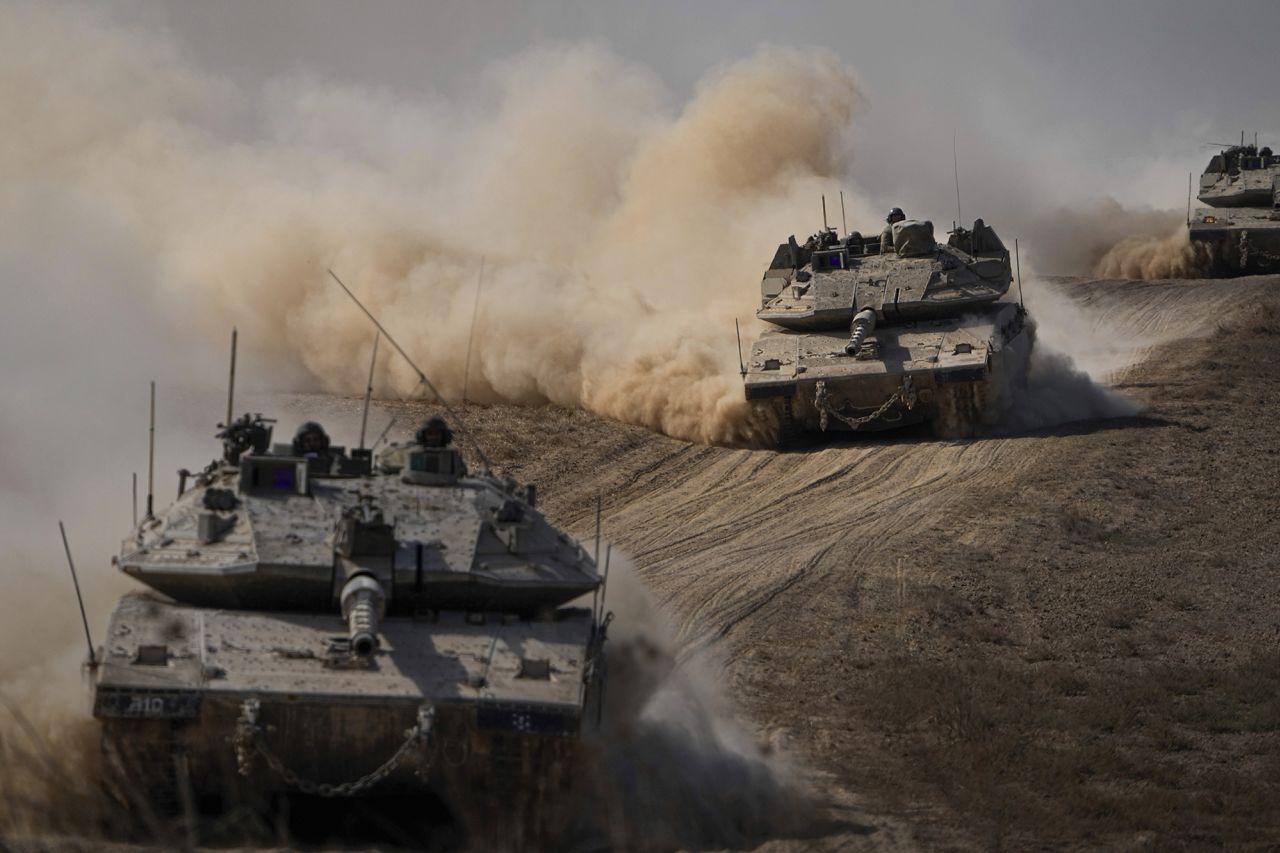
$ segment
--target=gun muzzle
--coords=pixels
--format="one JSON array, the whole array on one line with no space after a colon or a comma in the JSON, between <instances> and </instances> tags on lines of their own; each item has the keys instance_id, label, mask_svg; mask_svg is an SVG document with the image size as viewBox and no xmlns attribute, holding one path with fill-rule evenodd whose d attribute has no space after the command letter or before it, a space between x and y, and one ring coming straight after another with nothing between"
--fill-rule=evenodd
<instances>
[{"instance_id":1,"label":"gun muzzle","mask_svg":"<svg viewBox=\"0 0 1280 853\"><path fill-rule=\"evenodd\" d=\"M384 590L375 578L367 574L360 574L351 578L342 589L340 600L343 616L348 625L351 653L362 658L371 656L378 648L378 635L379 623L385 612L386 603Z\"/></svg>"},{"instance_id":2,"label":"gun muzzle","mask_svg":"<svg viewBox=\"0 0 1280 853\"><path fill-rule=\"evenodd\" d=\"M867 308L857 313L853 318L850 338L845 347L846 354L855 355L859 351L866 336L875 329L876 315L874 310Z\"/></svg>"}]
</instances>

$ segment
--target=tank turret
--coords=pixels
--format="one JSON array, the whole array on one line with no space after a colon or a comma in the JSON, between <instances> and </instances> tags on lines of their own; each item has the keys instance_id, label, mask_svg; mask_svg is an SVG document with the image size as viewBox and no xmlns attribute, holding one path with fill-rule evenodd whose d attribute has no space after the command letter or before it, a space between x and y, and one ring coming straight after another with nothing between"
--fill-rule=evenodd
<instances>
[{"instance_id":1,"label":"tank turret","mask_svg":"<svg viewBox=\"0 0 1280 853\"><path fill-rule=\"evenodd\" d=\"M828 228L801 244L793 237L779 247L762 280L758 318L776 326L753 344L744 377L746 397L776 409L781 428L780 443L790 444L800 432L871 431L930 420L941 434L964 436L998 417L1008 398L1004 386L1024 375L1031 345L1031 327L1021 306L1006 299L1012 280L1009 252L993 229L978 218L971 229L955 227L945 244L937 243L931 221L908 219L895 207L878 237L866 237L856 230L842 238Z\"/></svg>"}]
</instances>

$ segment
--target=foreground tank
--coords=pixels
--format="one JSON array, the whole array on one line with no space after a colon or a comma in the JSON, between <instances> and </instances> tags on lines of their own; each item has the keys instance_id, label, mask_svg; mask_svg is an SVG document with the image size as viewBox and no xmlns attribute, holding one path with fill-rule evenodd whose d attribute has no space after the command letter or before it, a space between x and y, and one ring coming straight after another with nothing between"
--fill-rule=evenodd
<instances>
[{"instance_id":1,"label":"foreground tank","mask_svg":"<svg viewBox=\"0 0 1280 853\"><path fill-rule=\"evenodd\" d=\"M512 846L555 825L557 796L572 783L578 736L596 719L602 690L605 623L594 610L567 604L598 589L601 579L591 555L537 512L534 488L486 475L470 475L443 422L427 423L413 444L389 447L377 457L330 446L317 424L307 424L293 444L270 447L270 422L248 415L223 432L224 456L202 471L169 509L143 521L123 543L117 566L151 589L124 596L112 615L94 683L94 714L102 723L105 752L146 801L163 809L208 799L251 803L288 790L327 797L434 793L487 846Z\"/></svg>"},{"instance_id":2,"label":"foreground tank","mask_svg":"<svg viewBox=\"0 0 1280 853\"><path fill-rule=\"evenodd\" d=\"M780 423L779 444L786 447L805 433L872 432L929 421L940 436L966 437L997 420L1010 401L1010 389L1025 380L1034 330L1021 306L1004 298L1011 284L1009 253L993 230L977 219L972 231L957 228L946 245L935 243L931 222L909 220L896 223L885 237L865 238L855 231L842 239L828 229L799 246L794 238L780 246L762 282L762 302L756 316L777 326L753 343L744 376L746 398L774 408Z\"/></svg>"},{"instance_id":3,"label":"foreground tank","mask_svg":"<svg viewBox=\"0 0 1280 853\"><path fill-rule=\"evenodd\" d=\"M1280 157L1265 147L1240 145L1227 148L1213 157L1201 177L1198 199L1210 207L1195 210L1189 222L1189 234L1192 242L1204 248L1214 273L1225 276L1280 273Z\"/></svg>"}]
</instances>

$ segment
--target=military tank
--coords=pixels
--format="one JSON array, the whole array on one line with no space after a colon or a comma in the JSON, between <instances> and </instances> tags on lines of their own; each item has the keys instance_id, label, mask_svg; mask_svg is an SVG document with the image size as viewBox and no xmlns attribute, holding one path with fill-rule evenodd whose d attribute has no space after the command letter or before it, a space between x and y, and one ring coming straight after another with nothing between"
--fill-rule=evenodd
<instances>
[{"instance_id":1,"label":"military tank","mask_svg":"<svg viewBox=\"0 0 1280 853\"><path fill-rule=\"evenodd\" d=\"M1270 148L1243 144L1230 146L1212 157L1200 179L1198 199L1210 207L1197 209L1188 222L1190 241L1207 249L1215 274L1223 276L1280 273L1280 155L1274 154Z\"/></svg>"},{"instance_id":2,"label":"military tank","mask_svg":"<svg viewBox=\"0 0 1280 853\"><path fill-rule=\"evenodd\" d=\"M118 601L93 673L94 714L101 722L105 753L150 804L170 809L196 801L264 802L290 790L321 797L433 794L487 847L521 847L524 839L553 829L556 797L571 785L578 741L600 712L604 675L602 655L608 620L599 609L569 604L600 589L602 579L592 555L538 512L535 487L469 469L444 420L428 419L411 442L374 453L334 446L318 423L304 423L291 443L272 444L272 421L248 414L221 429L222 455L197 474L180 473L179 497L170 507L145 518L125 538L115 565L147 588Z\"/></svg>"},{"instance_id":3,"label":"military tank","mask_svg":"<svg viewBox=\"0 0 1280 853\"><path fill-rule=\"evenodd\" d=\"M867 433L929 421L941 437L963 438L996 421L1009 402L1011 388L1025 380L1034 329L1022 305L1005 298L1012 281L1009 253L994 231L979 218L971 229L955 228L944 245L936 243L931 222L898 219L896 210L878 238L852 232L843 237L827 227L801 245L793 237L779 246L762 280L759 318L776 326L753 343L743 371L746 398L774 409L779 421L779 447L791 447L807 433Z\"/></svg>"}]
</instances>

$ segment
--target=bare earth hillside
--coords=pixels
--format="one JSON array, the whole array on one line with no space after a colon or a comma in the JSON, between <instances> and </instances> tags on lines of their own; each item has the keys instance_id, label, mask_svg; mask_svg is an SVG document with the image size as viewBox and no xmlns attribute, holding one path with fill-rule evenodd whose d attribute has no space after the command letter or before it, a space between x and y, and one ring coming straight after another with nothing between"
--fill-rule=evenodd
<instances>
[{"instance_id":1,"label":"bare earth hillside","mask_svg":"<svg viewBox=\"0 0 1280 853\"><path fill-rule=\"evenodd\" d=\"M1140 340L1157 333L1210 332L1156 346L1116 386L1148 407L1143 415L1006 438L949 443L914 435L785 454L694 446L569 410L472 407L465 413L492 453L515 477L539 482L550 517L589 537L597 494L603 494L606 535L637 563L639 574L674 615L686 656L709 652L729 693L766 740L799 757L858 831L837 833L818 847L874 846L1189 849L1265 846L1280 835L1280 521L1277 514L1280 390L1280 294L1273 280L1224 282L1069 282L1066 291Z\"/></svg>"}]
</instances>

